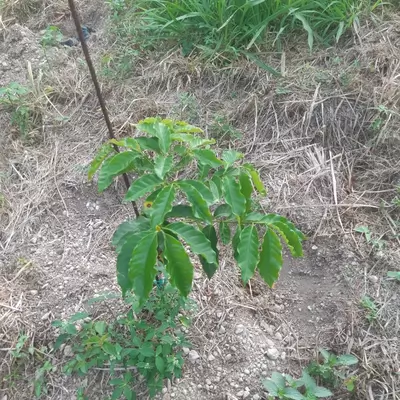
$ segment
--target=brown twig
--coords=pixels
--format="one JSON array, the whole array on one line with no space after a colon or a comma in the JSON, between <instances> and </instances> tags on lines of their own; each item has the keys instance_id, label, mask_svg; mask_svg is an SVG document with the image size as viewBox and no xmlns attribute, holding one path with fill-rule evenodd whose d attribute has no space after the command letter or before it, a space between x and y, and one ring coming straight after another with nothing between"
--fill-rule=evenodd
<instances>
[{"instance_id":1,"label":"brown twig","mask_svg":"<svg viewBox=\"0 0 400 400\"><path fill-rule=\"evenodd\" d=\"M96 93L104 118L105 122L107 126L110 139L115 139L113 129L106 106L105 101L102 95L100 87L93 64L90 56L89 51L82 29L79 16L75 5L74 0L68 0L69 5L72 17L73 18L78 35L90 74L95 87ZM126 188L129 189L130 185L129 179L126 173L122 174ZM136 217L140 216L139 215L139 211L136 202L132 201L132 203ZM115 151L119 153L119 149L117 145L113 144Z\"/></svg>"}]
</instances>

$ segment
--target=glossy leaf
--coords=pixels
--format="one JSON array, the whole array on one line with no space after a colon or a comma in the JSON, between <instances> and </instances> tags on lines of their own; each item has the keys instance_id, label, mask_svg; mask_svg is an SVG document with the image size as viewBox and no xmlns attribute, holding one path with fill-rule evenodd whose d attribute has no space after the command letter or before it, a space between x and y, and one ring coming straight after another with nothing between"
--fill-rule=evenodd
<instances>
[{"instance_id":1,"label":"glossy leaf","mask_svg":"<svg viewBox=\"0 0 400 400\"><path fill-rule=\"evenodd\" d=\"M100 170L98 180L98 188L99 192L104 191L112 182L115 177L120 174L126 171L131 166L133 162L139 155L138 153L131 151L127 151L125 152L119 153L105 160Z\"/></svg>"},{"instance_id":2,"label":"glossy leaf","mask_svg":"<svg viewBox=\"0 0 400 400\"><path fill-rule=\"evenodd\" d=\"M114 233L112 240L112 245L117 247L122 238L129 233L135 233L148 230L150 227L149 220L142 216L136 219L127 221L120 224Z\"/></svg>"},{"instance_id":3,"label":"glossy leaf","mask_svg":"<svg viewBox=\"0 0 400 400\"><path fill-rule=\"evenodd\" d=\"M196 150L193 150L193 154L200 164L207 165L208 165L213 168L217 168L224 164L223 163L223 162L217 158L215 154L212 150L204 149L200 149Z\"/></svg>"},{"instance_id":4,"label":"glossy leaf","mask_svg":"<svg viewBox=\"0 0 400 400\"><path fill-rule=\"evenodd\" d=\"M242 193L246 200L246 212L249 212L251 208L251 196L253 191L253 187L251 181L249 177L246 173L242 172L241 172L239 176L239 180L241 193Z\"/></svg>"},{"instance_id":5,"label":"glossy leaf","mask_svg":"<svg viewBox=\"0 0 400 400\"><path fill-rule=\"evenodd\" d=\"M148 193L154 189L163 182L154 174L147 174L140 177L133 182L130 187L125 196L124 201L135 201L144 195Z\"/></svg>"},{"instance_id":6,"label":"glossy leaf","mask_svg":"<svg viewBox=\"0 0 400 400\"><path fill-rule=\"evenodd\" d=\"M121 147L127 147L138 152L142 151L141 150L139 143L133 138L129 137L119 140L115 139L111 139L110 138L109 143L114 144Z\"/></svg>"},{"instance_id":7,"label":"glossy leaf","mask_svg":"<svg viewBox=\"0 0 400 400\"><path fill-rule=\"evenodd\" d=\"M216 255L217 262L215 263L209 263L201 256L199 256L199 259L202 265L204 271L209 279L211 279L215 272L217 271L218 267L218 261L219 251L217 245L218 242L217 235L216 231L213 225L206 225L202 230L202 231L206 238L210 241L212 249L213 249Z\"/></svg>"},{"instance_id":8,"label":"glossy leaf","mask_svg":"<svg viewBox=\"0 0 400 400\"><path fill-rule=\"evenodd\" d=\"M280 241L278 237L275 232L268 228L264 236L264 237L260 254L260 259L257 267L260 274L264 281L271 287L277 280L283 263L282 252L282 246Z\"/></svg>"},{"instance_id":9,"label":"glossy leaf","mask_svg":"<svg viewBox=\"0 0 400 400\"><path fill-rule=\"evenodd\" d=\"M257 264L259 256L258 249L259 245L258 234L257 230L255 226L246 226L241 232L239 242L237 248L238 255L237 256L237 262L241 270L242 280L245 285L254 274Z\"/></svg>"},{"instance_id":10,"label":"glossy leaf","mask_svg":"<svg viewBox=\"0 0 400 400\"><path fill-rule=\"evenodd\" d=\"M228 150L224 151L221 158L227 163L227 166L231 166L232 165L238 160L242 158L243 158L243 154L234 150Z\"/></svg>"},{"instance_id":11,"label":"glossy leaf","mask_svg":"<svg viewBox=\"0 0 400 400\"><path fill-rule=\"evenodd\" d=\"M125 242L122 246L118 254L117 259L117 281L122 291L124 297L127 291L132 289L132 281L129 276L130 260L131 260L133 251L138 244L141 240L149 232L128 234L129 236Z\"/></svg>"},{"instance_id":12,"label":"glossy leaf","mask_svg":"<svg viewBox=\"0 0 400 400\"><path fill-rule=\"evenodd\" d=\"M193 207L194 215L199 218L208 222L212 222L212 216L206 201L203 198L199 192L192 185L183 182L179 182L179 186L185 193L187 197L189 202L191 203Z\"/></svg>"},{"instance_id":13,"label":"glossy leaf","mask_svg":"<svg viewBox=\"0 0 400 400\"><path fill-rule=\"evenodd\" d=\"M230 205L228 204L221 204L215 209L214 214L215 217L225 217L229 218L232 217L232 209Z\"/></svg>"},{"instance_id":14,"label":"glossy leaf","mask_svg":"<svg viewBox=\"0 0 400 400\"><path fill-rule=\"evenodd\" d=\"M229 224L223 221L222 220L219 224L219 235L221 239L221 241L224 245L228 245L230 243L231 235Z\"/></svg>"},{"instance_id":15,"label":"glossy leaf","mask_svg":"<svg viewBox=\"0 0 400 400\"><path fill-rule=\"evenodd\" d=\"M212 205L214 202L214 197L212 193L208 187L203 183L201 181L193 180L184 180L180 182L180 183L192 185L200 194L209 205Z\"/></svg>"},{"instance_id":16,"label":"glossy leaf","mask_svg":"<svg viewBox=\"0 0 400 400\"><path fill-rule=\"evenodd\" d=\"M173 185L170 185L163 188L159 193L155 199L152 205L151 212L151 225L153 228L163 222L166 214L171 211L173 202L175 198L175 190Z\"/></svg>"},{"instance_id":17,"label":"glossy leaf","mask_svg":"<svg viewBox=\"0 0 400 400\"><path fill-rule=\"evenodd\" d=\"M175 233L176 234L189 245L191 249L195 254L203 256L208 263L216 263L216 256L215 252L211 246L210 242L203 233L191 225L181 222L175 222L168 225L166 229Z\"/></svg>"},{"instance_id":18,"label":"glossy leaf","mask_svg":"<svg viewBox=\"0 0 400 400\"><path fill-rule=\"evenodd\" d=\"M155 362L157 370L162 374L163 374L165 369L165 365L164 361L162 357L156 357Z\"/></svg>"},{"instance_id":19,"label":"glossy leaf","mask_svg":"<svg viewBox=\"0 0 400 400\"><path fill-rule=\"evenodd\" d=\"M223 182L223 187L224 195L226 203L230 205L232 209L233 214L240 216L245 213L246 205L246 200L241 192L239 183L232 177L224 177Z\"/></svg>"},{"instance_id":20,"label":"glossy leaf","mask_svg":"<svg viewBox=\"0 0 400 400\"><path fill-rule=\"evenodd\" d=\"M115 151L113 147L110 144L106 143L108 144L103 144L97 153L95 157L91 163L89 167L88 174L88 179L91 180L103 162L109 155Z\"/></svg>"},{"instance_id":21,"label":"glossy leaf","mask_svg":"<svg viewBox=\"0 0 400 400\"><path fill-rule=\"evenodd\" d=\"M160 149L163 153L167 152L170 146L171 142L171 134L170 127L159 118L148 118L141 121L136 125L139 130L149 133L149 134L158 138L159 145Z\"/></svg>"},{"instance_id":22,"label":"glossy leaf","mask_svg":"<svg viewBox=\"0 0 400 400\"><path fill-rule=\"evenodd\" d=\"M244 166L247 171L248 171L250 175L254 186L261 195L265 196L267 193L265 188L262 182L258 173L253 166L249 164L245 164Z\"/></svg>"},{"instance_id":23,"label":"glossy leaf","mask_svg":"<svg viewBox=\"0 0 400 400\"><path fill-rule=\"evenodd\" d=\"M234 258L237 260L238 256L238 247L240 239L241 227L239 226L237 226L237 228L233 237L232 238L232 245Z\"/></svg>"},{"instance_id":24,"label":"glossy leaf","mask_svg":"<svg viewBox=\"0 0 400 400\"><path fill-rule=\"evenodd\" d=\"M164 240L165 252L165 257L167 260L167 271L170 276L171 281L178 289L183 296L187 297L191 290L194 271L188 255L182 244L172 236L165 232Z\"/></svg>"},{"instance_id":25,"label":"glossy leaf","mask_svg":"<svg viewBox=\"0 0 400 400\"><path fill-rule=\"evenodd\" d=\"M171 211L169 212L165 215L165 219L172 218L182 218L197 219L197 218L194 214L192 206L181 204L180 205L176 205L172 207Z\"/></svg>"},{"instance_id":26,"label":"glossy leaf","mask_svg":"<svg viewBox=\"0 0 400 400\"><path fill-rule=\"evenodd\" d=\"M297 234L297 233L291 230L286 223L278 222L276 222L271 226L277 228L282 237L285 241L287 244L291 253L294 257L301 257L303 256L303 252L301 240Z\"/></svg>"},{"instance_id":27,"label":"glossy leaf","mask_svg":"<svg viewBox=\"0 0 400 400\"><path fill-rule=\"evenodd\" d=\"M158 156L155 160L154 171L157 176L161 179L163 180L164 178L171 169L173 165L173 160L172 156L168 156L158 155Z\"/></svg>"},{"instance_id":28,"label":"glossy leaf","mask_svg":"<svg viewBox=\"0 0 400 400\"><path fill-rule=\"evenodd\" d=\"M221 178L215 175L212 176L210 183L210 188L216 200L220 200L222 196L222 183ZM212 188L211 183L213 183L215 187L216 188Z\"/></svg>"},{"instance_id":29,"label":"glossy leaf","mask_svg":"<svg viewBox=\"0 0 400 400\"><path fill-rule=\"evenodd\" d=\"M155 267L157 258L157 232L154 231L144 237L133 250L131 259L129 265L129 280L131 281L133 290L135 294L139 299L144 300L148 298L153 285L153 281L157 271Z\"/></svg>"},{"instance_id":30,"label":"glossy leaf","mask_svg":"<svg viewBox=\"0 0 400 400\"><path fill-rule=\"evenodd\" d=\"M156 137L137 137L136 140L139 144L142 150L149 150L154 151L158 154L160 152L159 141Z\"/></svg>"}]
</instances>

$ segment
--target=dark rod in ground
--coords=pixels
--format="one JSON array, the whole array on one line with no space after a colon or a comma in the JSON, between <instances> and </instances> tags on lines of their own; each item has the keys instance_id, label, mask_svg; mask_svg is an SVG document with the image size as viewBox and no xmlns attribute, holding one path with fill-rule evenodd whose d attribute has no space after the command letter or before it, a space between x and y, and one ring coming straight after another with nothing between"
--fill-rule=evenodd
<instances>
[{"instance_id":1,"label":"dark rod in ground","mask_svg":"<svg viewBox=\"0 0 400 400\"><path fill-rule=\"evenodd\" d=\"M100 87L93 64L90 56L89 51L82 29L79 16L75 5L74 0L68 0L69 6L75 25L82 48L90 73L96 92L100 105L108 130L110 139L115 139L115 137L112 126L103 96L102 95ZM126 188L129 189L130 185L129 179L126 173L123 173L123 178ZM139 213L138 208L136 202L133 201L132 203L136 217L138 217ZM118 145L113 144L115 151L119 152Z\"/></svg>"}]
</instances>

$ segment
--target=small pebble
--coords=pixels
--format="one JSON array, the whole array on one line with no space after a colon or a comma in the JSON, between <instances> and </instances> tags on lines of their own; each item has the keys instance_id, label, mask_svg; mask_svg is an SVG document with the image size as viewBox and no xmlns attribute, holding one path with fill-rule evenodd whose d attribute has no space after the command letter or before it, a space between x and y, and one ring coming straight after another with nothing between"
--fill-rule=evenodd
<instances>
[{"instance_id":1,"label":"small pebble","mask_svg":"<svg viewBox=\"0 0 400 400\"><path fill-rule=\"evenodd\" d=\"M244 331L244 326L240 324L238 325L237 326L235 332L235 334L242 334Z\"/></svg>"},{"instance_id":2,"label":"small pebble","mask_svg":"<svg viewBox=\"0 0 400 400\"><path fill-rule=\"evenodd\" d=\"M211 353L208 357L208 361L210 361L211 362L215 360L215 355L214 357Z\"/></svg>"},{"instance_id":3,"label":"small pebble","mask_svg":"<svg viewBox=\"0 0 400 400\"><path fill-rule=\"evenodd\" d=\"M279 355L279 351L275 348L271 348L269 349L268 349L266 353L269 359L274 360L278 359Z\"/></svg>"}]
</instances>

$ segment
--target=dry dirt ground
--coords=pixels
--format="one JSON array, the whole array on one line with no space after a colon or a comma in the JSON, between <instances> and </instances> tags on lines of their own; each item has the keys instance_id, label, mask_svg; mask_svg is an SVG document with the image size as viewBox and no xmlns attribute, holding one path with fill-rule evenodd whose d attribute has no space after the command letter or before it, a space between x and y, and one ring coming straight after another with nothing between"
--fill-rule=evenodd
<instances>
[{"instance_id":1,"label":"dry dirt ground","mask_svg":"<svg viewBox=\"0 0 400 400\"><path fill-rule=\"evenodd\" d=\"M339 393L335 398L400 400L399 327L400 284L385 277L388 270L400 270L399 209L391 205L400 182L399 89L400 53L396 46L400 39L400 20L393 15L390 21L366 25L339 47L318 51L311 55L303 48L269 56L271 64L282 71L284 77L274 78L244 61L220 70L181 57L177 51L153 60L140 59L128 80L113 81L100 77L114 126L120 137L130 133L129 124L151 115L176 116L206 128L206 134L219 136L219 145L239 149L259 168L270 195L262 207L289 216L308 236L303 260L286 258L280 281L272 291L255 278L250 291L244 288L227 251L216 278L209 281L197 272L192 296L199 307L188 335L200 357L193 363L187 359L182 380L167 384L160 399L265 399L260 381L276 370L296 374L313 359L321 346L338 353L354 353L359 359L356 395ZM121 203L124 188L119 184L99 196L93 183L87 183L85 170L96 150L108 136L80 48L40 47L41 32L48 24L57 24L69 36L72 24L66 8L55 3L31 18L19 19L9 12L0 27L0 87L16 81L33 88L33 101L41 115L41 124L24 138L17 134L6 111L0 112L0 399L32 399L33 371L28 365L23 377L13 380L11 351L23 331L36 346L51 344L56 334L49 323L87 308L87 300L100 293L118 290L115 278L115 257L109 240L118 223L132 216L132 210ZM101 56L109 44L107 37L107 7L92 0L81 5L83 20L97 30L88 43L99 71ZM75 399L79 380L55 373L48 383L48 399ZM106 390L104 376L100 371L86 380L89 399L102 399ZM367 293L378 306L378 318L371 326L359 301ZM353 228L366 225L384 247L378 250ZM244 134L239 140L215 124L215 115L223 115L228 124ZM27 73L27 61L32 64L32 74ZM63 360L56 355L53 360L58 366ZM377 119L381 126L376 130L371 128Z\"/></svg>"}]
</instances>

